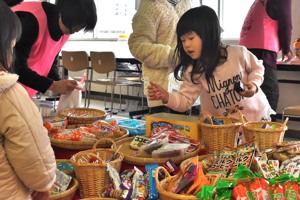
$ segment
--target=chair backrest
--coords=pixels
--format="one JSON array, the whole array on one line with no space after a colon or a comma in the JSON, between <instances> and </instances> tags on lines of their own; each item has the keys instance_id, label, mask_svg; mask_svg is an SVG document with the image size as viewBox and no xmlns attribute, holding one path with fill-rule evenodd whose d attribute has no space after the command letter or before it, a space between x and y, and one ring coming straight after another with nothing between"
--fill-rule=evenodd
<instances>
[{"instance_id":1,"label":"chair backrest","mask_svg":"<svg viewBox=\"0 0 300 200\"><path fill-rule=\"evenodd\" d=\"M101 52L91 51L90 54L91 67L94 68L92 69L98 73L107 73L111 72L116 71L116 60L115 56L113 52Z\"/></svg>"},{"instance_id":2,"label":"chair backrest","mask_svg":"<svg viewBox=\"0 0 300 200\"><path fill-rule=\"evenodd\" d=\"M61 52L62 56L62 63L63 67L67 69L69 71L79 71L88 69L89 65L89 59L88 54L84 51L63 51Z\"/></svg>"}]
</instances>

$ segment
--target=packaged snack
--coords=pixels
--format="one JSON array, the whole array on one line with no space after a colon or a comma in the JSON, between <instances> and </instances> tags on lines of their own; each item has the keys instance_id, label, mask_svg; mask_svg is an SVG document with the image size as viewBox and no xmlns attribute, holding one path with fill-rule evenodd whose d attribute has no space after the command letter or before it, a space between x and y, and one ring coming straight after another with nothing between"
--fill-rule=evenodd
<instances>
[{"instance_id":1,"label":"packaged snack","mask_svg":"<svg viewBox=\"0 0 300 200\"><path fill-rule=\"evenodd\" d=\"M164 163L163 167L164 166L171 175L176 175L180 170L180 168L176 166L176 164L170 159L169 159Z\"/></svg>"},{"instance_id":2,"label":"packaged snack","mask_svg":"<svg viewBox=\"0 0 300 200\"><path fill-rule=\"evenodd\" d=\"M187 192L187 194L191 194L195 195L201 190L203 186L211 184L210 183L210 182L206 176L204 175L202 167L202 163L200 162L196 163L198 164L198 171L196 177L193 182L193 184L192 184ZM198 156L195 157L197 158L193 158L198 160Z\"/></svg>"},{"instance_id":3,"label":"packaged snack","mask_svg":"<svg viewBox=\"0 0 300 200\"><path fill-rule=\"evenodd\" d=\"M130 200L133 190L133 185L131 179L134 173L134 170L124 170L121 174L121 183L120 188L122 189L122 193L119 198L119 199L124 200Z\"/></svg>"},{"instance_id":4,"label":"packaged snack","mask_svg":"<svg viewBox=\"0 0 300 200\"><path fill-rule=\"evenodd\" d=\"M131 197L132 200L146 200L146 199L148 195L147 184L147 180L144 175L143 172L138 169L139 168L134 167L135 173L133 176L133 181L132 179L133 187L133 191Z\"/></svg>"},{"instance_id":5,"label":"packaged snack","mask_svg":"<svg viewBox=\"0 0 300 200\"><path fill-rule=\"evenodd\" d=\"M153 158L168 158L172 157L183 156L187 150L187 148L191 145L189 144L182 143L180 144L172 143L168 143L153 151L151 155L152 155Z\"/></svg>"},{"instance_id":6,"label":"packaged snack","mask_svg":"<svg viewBox=\"0 0 300 200\"><path fill-rule=\"evenodd\" d=\"M72 179L72 177L68 175L63 172L62 172L57 169L56 172L56 179L51 189L50 190L51 194L56 194L66 191Z\"/></svg>"},{"instance_id":7,"label":"packaged snack","mask_svg":"<svg viewBox=\"0 0 300 200\"><path fill-rule=\"evenodd\" d=\"M242 144L237 147L235 158L230 172L233 173L237 170L238 165L242 164L243 165L249 168L251 167L252 161L255 154L255 152L256 146L254 141L250 141L252 142L249 142Z\"/></svg>"},{"instance_id":8,"label":"packaged snack","mask_svg":"<svg viewBox=\"0 0 300 200\"><path fill-rule=\"evenodd\" d=\"M198 171L198 158L196 157L193 158L182 170L177 176L177 178L169 184L167 190L170 192L176 193L177 194L194 181L197 175Z\"/></svg>"},{"instance_id":9,"label":"packaged snack","mask_svg":"<svg viewBox=\"0 0 300 200\"><path fill-rule=\"evenodd\" d=\"M266 179L260 178L255 178L249 185L249 190L251 193L252 199L261 200L269 199L268 192L268 183L264 180Z\"/></svg>"},{"instance_id":10,"label":"packaged snack","mask_svg":"<svg viewBox=\"0 0 300 200\"><path fill-rule=\"evenodd\" d=\"M161 147L165 144L167 144L169 140L168 141L168 137L166 137L162 139L153 140L146 144L141 147L140 146L140 151L143 152L144 152L151 155L153 151Z\"/></svg>"},{"instance_id":11,"label":"packaged snack","mask_svg":"<svg viewBox=\"0 0 300 200\"><path fill-rule=\"evenodd\" d=\"M108 162L107 164L107 170L112 181L114 189L119 190L121 190L120 185L121 187L121 181L119 175L119 174L115 168L111 165Z\"/></svg>"},{"instance_id":12,"label":"packaged snack","mask_svg":"<svg viewBox=\"0 0 300 200\"><path fill-rule=\"evenodd\" d=\"M158 199L158 193L156 188L155 173L156 168L157 170L158 164L148 164L144 166L146 167L145 168L147 172L148 182L148 200L154 200Z\"/></svg>"},{"instance_id":13,"label":"packaged snack","mask_svg":"<svg viewBox=\"0 0 300 200\"><path fill-rule=\"evenodd\" d=\"M247 194L248 192L249 194L248 190L247 185L246 183L239 183L235 186L234 187L232 192L232 196L234 200L243 200L250 199Z\"/></svg>"},{"instance_id":14,"label":"packaged snack","mask_svg":"<svg viewBox=\"0 0 300 200\"><path fill-rule=\"evenodd\" d=\"M131 149L138 150L144 145L145 145L149 142L149 138L141 136L135 136L131 143L130 144Z\"/></svg>"},{"instance_id":15,"label":"packaged snack","mask_svg":"<svg viewBox=\"0 0 300 200\"><path fill-rule=\"evenodd\" d=\"M223 174L227 175L230 171L234 162L236 153L236 149L232 148L224 148L219 155L214 161L214 162L208 171L208 174Z\"/></svg>"},{"instance_id":16,"label":"packaged snack","mask_svg":"<svg viewBox=\"0 0 300 200\"><path fill-rule=\"evenodd\" d=\"M297 182L295 181L290 181L292 180L285 182L283 185L283 186L285 193L285 198L288 200L300 200L299 187Z\"/></svg>"}]
</instances>

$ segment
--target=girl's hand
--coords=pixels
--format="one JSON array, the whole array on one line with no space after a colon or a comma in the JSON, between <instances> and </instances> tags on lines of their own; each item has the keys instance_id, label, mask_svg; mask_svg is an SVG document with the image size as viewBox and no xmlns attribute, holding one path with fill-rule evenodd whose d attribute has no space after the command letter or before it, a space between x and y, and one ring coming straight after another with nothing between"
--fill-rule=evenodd
<instances>
[{"instance_id":1,"label":"girl's hand","mask_svg":"<svg viewBox=\"0 0 300 200\"><path fill-rule=\"evenodd\" d=\"M148 99L151 100L161 100L164 104L168 103L169 99L169 93L165 90L158 84L151 82L150 81L150 85L147 87L148 93Z\"/></svg>"},{"instance_id":2,"label":"girl's hand","mask_svg":"<svg viewBox=\"0 0 300 200\"><path fill-rule=\"evenodd\" d=\"M244 87L245 85L244 89L246 89L242 92L240 92L240 95L246 97L250 97L254 96L254 94L258 91L258 87L252 82L247 82L249 83L244 83Z\"/></svg>"}]
</instances>

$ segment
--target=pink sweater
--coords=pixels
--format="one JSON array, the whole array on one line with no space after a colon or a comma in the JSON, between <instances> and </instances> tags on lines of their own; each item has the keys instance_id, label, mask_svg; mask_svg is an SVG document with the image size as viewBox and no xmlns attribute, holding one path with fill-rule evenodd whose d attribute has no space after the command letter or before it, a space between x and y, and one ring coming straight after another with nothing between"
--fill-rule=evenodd
<instances>
[{"instance_id":1,"label":"pink sweater","mask_svg":"<svg viewBox=\"0 0 300 200\"><path fill-rule=\"evenodd\" d=\"M196 99L200 96L201 105L201 109L204 114L208 114L212 116L224 116L228 115L228 110L234 107L238 107L240 110L246 117L250 121L259 121L267 112L270 106L266 97L260 88L254 96L250 98L240 96L237 92L234 91L234 83L239 81L244 82L252 82L259 86L263 83L264 67L261 60L259 60L243 46L227 46L228 54L228 58L226 62L215 70L213 74L214 78L213 83L209 84L207 82L204 75L198 79L199 84L193 84L190 77L191 66L184 75L184 81L179 91L180 92L170 93L169 102L165 105L170 108L182 112L191 108ZM233 117L239 118L238 114L232 114Z\"/></svg>"}]
</instances>

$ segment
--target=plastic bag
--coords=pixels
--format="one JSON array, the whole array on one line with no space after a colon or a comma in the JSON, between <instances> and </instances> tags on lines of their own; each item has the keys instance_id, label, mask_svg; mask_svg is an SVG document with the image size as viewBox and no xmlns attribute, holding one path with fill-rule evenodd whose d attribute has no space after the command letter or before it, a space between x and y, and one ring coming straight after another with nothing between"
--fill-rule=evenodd
<instances>
[{"instance_id":1,"label":"plastic bag","mask_svg":"<svg viewBox=\"0 0 300 200\"><path fill-rule=\"evenodd\" d=\"M58 112L60 111L67 108L75 108L80 107L82 98L82 90L78 90L76 89L71 92L66 94L62 94L59 101L56 111L56 113L60 113ZM84 74L80 82L78 82L78 85L82 88L84 88L85 84L86 75ZM69 77L69 80L73 80L73 79Z\"/></svg>"}]
</instances>

